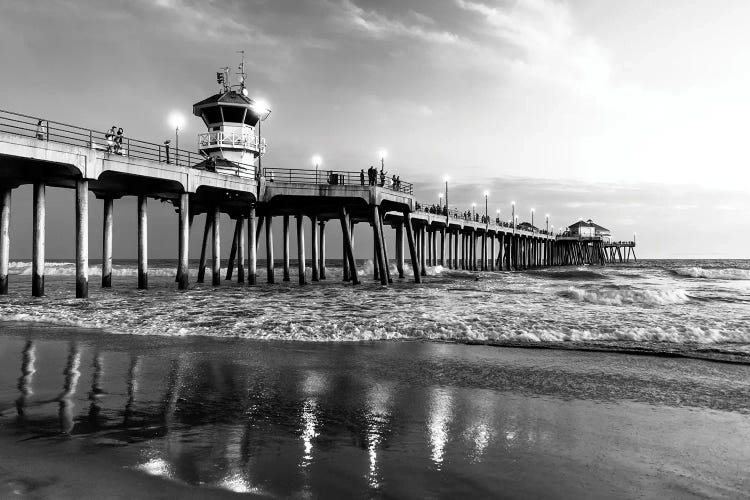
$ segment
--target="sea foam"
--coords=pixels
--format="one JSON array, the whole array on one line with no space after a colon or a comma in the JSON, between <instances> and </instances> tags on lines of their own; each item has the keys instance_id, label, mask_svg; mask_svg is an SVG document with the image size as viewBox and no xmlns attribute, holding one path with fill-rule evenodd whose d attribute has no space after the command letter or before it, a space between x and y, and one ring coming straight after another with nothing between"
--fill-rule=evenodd
<instances>
[{"instance_id":1,"label":"sea foam","mask_svg":"<svg viewBox=\"0 0 750 500\"><path fill-rule=\"evenodd\" d=\"M730 268L712 268L692 267L676 268L674 272L678 275L687 277L709 279L738 280L750 280L750 269Z\"/></svg>"},{"instance_id":2,"label":"sea foam","mask_svg":"<svg viewBox=\"0 0 750 500\"><path fill-rule=\"evenodd\" d=\"M563 292L563 296L581 301L595 304L612 305L624 305L628 304L641 305L659 305L682 304L688 302L690 299L685 290L679 289L609 289L605 288L595 289L586 289L575 287L569 287L567 291Z\"/></svg>"}]
</instances>

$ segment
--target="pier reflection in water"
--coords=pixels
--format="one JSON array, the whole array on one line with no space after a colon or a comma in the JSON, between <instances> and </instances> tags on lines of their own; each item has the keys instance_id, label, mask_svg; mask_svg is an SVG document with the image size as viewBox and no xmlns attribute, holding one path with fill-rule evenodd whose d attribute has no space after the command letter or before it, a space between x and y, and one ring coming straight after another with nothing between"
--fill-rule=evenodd
<instances>
[{"instance_id":1,"label":"pier reflection in water","mask_svg":"<svg viewBox=\"0 0 750 500\"><path fill-rule=\"evenodd\" d=\"M549 397L545 392L562 377L566 386L591 385L591 365L579 373L546 374L542 369L548 358L523 371L508 350L429 344L303 344L171 339L154 346L146 339L76 337L71 339L0 337L0 423L22 436L37 436L55 442L77 440L95 448L107 448L120 464L153 475L190 484L282 496L354 495L363 492L403 496L513 493L519 481L532 479L536 465L556 469L555 460L568 461L557 476L569 469L571 462L595 471L600 453L593 438L608 434L619 418L608 388L582 399ZM613 452L625 456L645 445L614 439ZM535 478L538 493L554 491L551 479ZM584 492L597 477L594 472L589 480L574 476L576 488ZM520 391L508 391L507 380L526 380ZM656 385L641 389L654 394L667 389Z\"/></svg>"}]
</instances>

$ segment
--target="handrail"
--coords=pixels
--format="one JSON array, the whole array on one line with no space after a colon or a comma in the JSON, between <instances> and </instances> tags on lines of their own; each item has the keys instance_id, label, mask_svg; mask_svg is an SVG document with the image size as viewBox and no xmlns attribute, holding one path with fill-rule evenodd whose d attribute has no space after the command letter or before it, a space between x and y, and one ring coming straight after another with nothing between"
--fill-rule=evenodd
<instances>
[{"instance_id":1,"label":"handrail","mask_svg":"<svg viewBox=\"0 0 750 500\"><path fill-rule=\"evenodd\" d=\"M262 170L268 182L279 182L303 184L336 185L367 186L371 185L366 177L363 177L361 172L321 169L316 170L267 167ZM384 188L393 191L413 195L413 184L397 179L395 185L392 177L379 178L374 186Z\"/></svg>"},{"instance_id":2,"label":"handrail","mask_svg":"<svg viewBox=\"0 0 750 500\"><path fill-rule=\"evenodd\" d=\"M457 209L448 209L444 206L430 205L417 202L415 205L415 211L443 217L448 217L453 220L483 224L489 228L502 228L513 229L513 224L509 222L500 221L496 218L495 220L488 216L488 217L469 211L462 212ZM545 236L554 236L554 234L543 229L528 230L522 228L517 224L514 229L520 233L526 233L537 234Z\"/></svg>"},{"instance_id":3,"label":"handrail","mask_svg":"<svg viewBox=\"0 0 750 500\"><path fill-rule=\"evenodd\" d=\"M163 145L135 139L123 135L116 139L108 138L108 133L85 128L78 126L5 110L0 110L0 130L22 136L30 137L45 141L102 150L109 154L125 156L139 159L186 166L192 166L204 160L204 156L182 149L178 150L165 144Z\"/></svg>"}]
</instances>

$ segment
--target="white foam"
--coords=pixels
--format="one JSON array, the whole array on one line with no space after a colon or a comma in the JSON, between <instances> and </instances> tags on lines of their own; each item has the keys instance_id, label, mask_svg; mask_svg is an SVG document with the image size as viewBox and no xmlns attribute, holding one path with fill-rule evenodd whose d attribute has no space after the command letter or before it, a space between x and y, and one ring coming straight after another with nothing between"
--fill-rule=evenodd
<instances>
[{"instance_id":1,"label":"white foam","mask_svg":"<svg viewBox=\"0 0 750 500\"><path fill-rule=\"evenodd\" d=\"M730 268L712 268L690 267L681 268L675 269L675 272L680 275L688 277L710 279L739 280L750 280L750 269Z\"/></svg>"},{"instance_id":2,"label":"white foam","mask_svg":"<svg viewBox=\"0 0 750 500\"><path fill-rule=\"evenodd\" d=\"M647 305L659 305L682 304L690 300L685 290L679 289L587 289L575 287L569 287L567 291L566 295L579 301L597 304L610 305L640 304Z\"/></svg>"}]
</instances>

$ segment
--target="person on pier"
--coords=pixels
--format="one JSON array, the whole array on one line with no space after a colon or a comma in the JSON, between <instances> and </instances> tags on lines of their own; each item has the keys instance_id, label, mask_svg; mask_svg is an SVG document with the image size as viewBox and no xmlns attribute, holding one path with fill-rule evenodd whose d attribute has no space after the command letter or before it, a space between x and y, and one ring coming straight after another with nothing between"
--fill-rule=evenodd
<instances>
[{"instance_id":1,"label":"person on pier","mask_svg":"<svg viewBox=\"0 0 750 500\"><path fill-rule=\"evenodd\" d=\"M113 125L109 131L105 135L105 139L107 143L107 153L112 153L114 149L115 145L115 137L117 128Z\"/></svg>"},{"instance_id":2,"label":"person on pier","mask_svg":"<svg viewBox=\"0 0 750 500\"><path fill-rule=\"evenodd\" d=\"M122 128L119 128L114 139L115 147L115 153L121 155L122 153L122 147L123 133L124 133ZM175 153L176 155L176 150Z\"/></svg>"},{"instance_id":3,"label":"person on pier","mask_svg":"<svg viewBox=\"0 0 750 500\"><path fill-rule=\"evenodd\" d=\"M361 169L360 176L360 181L362 186L366 185L365 184L365 174L364 169Z\"/></svg>"}]
</instances>

